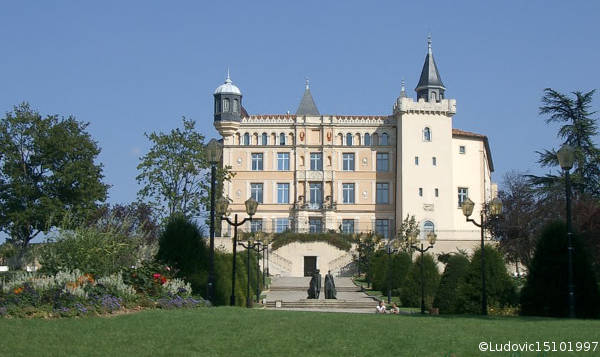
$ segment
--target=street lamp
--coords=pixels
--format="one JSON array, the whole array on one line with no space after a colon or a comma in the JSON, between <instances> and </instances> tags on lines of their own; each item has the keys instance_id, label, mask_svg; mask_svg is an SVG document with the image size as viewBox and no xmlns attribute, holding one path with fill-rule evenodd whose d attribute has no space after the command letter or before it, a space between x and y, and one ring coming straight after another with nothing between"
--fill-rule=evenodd
<instances>
[{"instance_id":1,"label":"street lamp","mask_svg":"<svg viewBox=\"0 0 600 357\"><path fill-rule=\"evenodd\" d=\"M389 305L391 302L391 296L392 274L392 260L391 255L397 252L398 250L398 241L394 239L389 241L386 245L386 250L388 257L388 279L387 283L388 287L387 292L387 301Z\"/></svg>"},{"instance_id":2,"label":"street lamp","mask_svg":"<svg viewBox=\"0 0 600 357\"><path fill-rule=\"evenodd\" d=\"M569 318L575 318L575 297L573 275L573 271L572 256L573 252L572 239L572 228L571 205L570 169L572 168L575 160L575 153L574 148L565 143L558 151L557 156L561 168L565 171L566 207L567 233L568 241L568 298Z\"/></svg>"},{"instance_id":3,"label":"street lamp","mask_svg":"<svg viewBox=\"0 0 600 357\"><path fill-rule=\"evenodd\" d=\"M208 157L211 167L210 196L210 235L209 258L209 275L207 289L207 296L208 300L214 303L215 270L214 263L214 248L215 226L215 202L216 180L216 176L217 164L221 161L222 153L222 145L217 139L211 139L207 145Z\"/></svg>"},{"instance_id":4,"label":"street lamp","mask_svg":"<svg viewBox=\"0 0 600 357\"><path fill-rule=\"evenodd\" d=\"M221 220L225 220L228 224L234 227L233 244L232 278L232 287L230 299L230 305L235 307L235 291L236 263L237 241L237 228L242 225L246 222L250 220L251 221L253 216L256 212L258 204L258 202L251 197L245 201L246 212L249 217L243 219L242 221L238 222L238 216L236 213L234 216L234 221L231 221L228 217L224 216L226 212L229 203L227 199L223 198L219 199L219 202L217 202L217 209L221 216Z\"/></svg>"},{"instance_id":5,"label":"street lamp","mask_svg":"<svg viewBox=\"0 0 600 357\"><path fill-rule=\"evenodd\" d=\"M421 241L420 248L416 245L418 232L415 230L409 234L409 238L410 242L412 248L421 253L420 261L421 285L421 314L425 314L424 289L424 253L430 249L434 246L436 239L436 234L431 231L426 235L429 245L426 249Z\"/></svg>"},{"instance_id":6,"label":"street lamp","mask_svg":"<svg viewBox=\"0 0 600 357\"><path fill-rule=\"evenodd\" d=\"M260 248L261 242L257 241L252 242L249 237L247 243L240 242L237 244L247 249L247 297L246 304L247 308L252 308L252 300L250 294L250 270L251 272L250 263L250 251L255 250L258 252ZM260 291L259 292L258 270L259 270L257 265L257 284L256 293L257 297L256 298L258 302Z\"/></svg>"},{"instance_id":7,"label":"street lamp","mask_svg":"<svg viewBox=\"0 0 600 357\"><path fill-rule=\"evenodd\" d=\"M483 208L480 212L480 223L477 223L475 220L468 218L472 215L475 203L471 199L467 197L463 202L461 206L462 210L467 222L470 222L480 228L481 234L481 271L482 289L481 310L482 315L487 315L487 297L485 273L484 234L484 231L486 227L485 211ZM496 216L502 214L502 201L497 197L490 202L490 211L491 215Z\"/></svg>"}]
</instances>

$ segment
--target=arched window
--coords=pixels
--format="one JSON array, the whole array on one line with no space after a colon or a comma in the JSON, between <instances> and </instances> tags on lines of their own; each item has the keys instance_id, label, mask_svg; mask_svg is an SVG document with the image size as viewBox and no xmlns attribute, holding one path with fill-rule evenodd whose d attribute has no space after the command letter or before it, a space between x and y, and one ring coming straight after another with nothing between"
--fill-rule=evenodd
<instances>
[{"instance_id":1,"label":"arched window","mask_svg":"<svg viewBox=\"0 0 600 357\"><path fill-rule=\"evenodd\" d=\"M247 146L250 145L250 135L249 133L245 133L243 139L243 145Z\"/></svg>"},{"instance_id":2,"label":"arched window","mask_svg":"<svg viewBox=\"0 0 600 357\"><path fill-rule=\"evenodd\" d=\"M284 133L280 133L280 139L279 137L280 145L286 145L286 137Z\"/></svg>"},{"instance_id":3,"label":"arched window","mask_svg":"<svg viewBox=\"0 0 600 357\"><path fill-rule=\"evenodd\" d=\"M371 137L369 133L366 133L364 136L364 146L370 146L371 144Z\"/></svg>"},{"instance_id":4,"label":"arched window","mask_svg":"<svg viewBox=\"0 0 600 357\"><path fill-rule=\"evenodd\" d=\"M258 133L254 133L252 136L252 145L260 145L259 138L259 137Z\"/></svg>"},{"instance_id":5,"label":"arched window","mask_svg":"<svg viewBox=\"0 0 600 357\"><path fill-rule=\"evenodd\" d=\"M343 145L343 134L339 133L341 134L338 134L339 141L339 145Z\"/></svg>"},{"instance_id":6,"label":"arched window","mask_svg":"<svg viewBox=\"0 0 600 357\"><path fill-rule=\"evenodd\" d=\"M429 127L425 127L423 131L423 140L426 141L431 141L431 131Z\"/></svg>"},{"instance_id":7,"label":"arched window","mask_svg":"<svg viewBox=\"0 0 600 357\"><path fill-rule=\"evenodd\" d=\"M238 99L234 99L233 104L233 112L237 113L238 111L239 113L239 101Z\"/></svg>"},{"instance_id":8,"label":"arched window","mask_svg":"<svg viewBox=\"0 0 600 357\"><path fill-rule=\"evenodd\" d=\"M346 136L346 145L348 146L352 146L352 135L351 133L347 133Z\"/></svg>"},{"instance_id":9,"label":"arched window","mask_svg":"<svg viewBox=\"0 0 600 357\"><path fill-rule=\"evenodd\" d=\"M228 112L230 108L230 100L226 98L224 99L223 100L223 112Z\"/></svg>"},{"instance_id":10,"label":"arched window","mask_svg":"<svg viewBox=\"0 0 600 357\"><path fill-rule=\"evenodd\" d=\"M383 133L381 136L380 143L380 145L389 145L389 137L387 133Z\"/></svg>"},{"instance_id":11,"label":"arched window","mask_svg":"<svg viewBox=\"0 0 600 357\"><path fill-rule=\"evenodd\" d=\"M430 101L437 101L436 93L435 92L431 92L430 97Z\"/></svg>"},{"instance_id":12,"label":"arched window","mask_svg":"<svg viewBox=\"0 0 600 357\"><path fill-rule=\"evenodd\" d=\"M361 144L361 137L360 133L356 133L354 136L354 141L355 145L360 146Z\"/></svg>"},{"instance_id":13,"label":"arched window","mask_svg":"<svg viewBox=\"0 0 600 357\"><path fill-rule=\"evenodd\" d=\"M372 136L372 145L377 146L379 145L379 137L377 133L374 133Z\"/></svg>"},{"instance_id":14,"label":"arched window","mask_svg":"<svg viewBox=\"0 0 600 357\"><path fill-rule=\"evenodd\" d=\"M425 221L423 224L423 236L426 240L427 236L427 234L431 232L435 232L435 227L433 222L429 221Z\"/></svg>"},{"instance_id":15,"label":"arched window","mask_svg":"<svg viewBox=\"0 0 600 357\"><path fill-rule=\"evenodd\" d=\"M262 133L262 145L266 146L267 144L268 146L268 137L267 133Z\"/></svg>"}]
</instances>

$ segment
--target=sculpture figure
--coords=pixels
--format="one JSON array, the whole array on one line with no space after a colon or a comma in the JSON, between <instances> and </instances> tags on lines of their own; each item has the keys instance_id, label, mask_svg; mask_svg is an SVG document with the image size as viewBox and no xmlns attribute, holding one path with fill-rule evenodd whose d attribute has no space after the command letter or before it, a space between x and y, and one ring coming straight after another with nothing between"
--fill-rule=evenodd
<instances>
[{"instance_id":1,"label":"sculpture figure","mask_svg":"<svg viewBox=\"0 0 600 357\"><path fill-rule=\"evenodd\" d=\"M311 278L308 291L307 290L308 295L308 299L318 299L320 294L321 280L321 276L318 269L316 269Z\"/></svg>"},{"instance_id":2,"label":"sculpture figure","mask_svg":"<svg viewBox=\"0 0 600 357\"><path fill-rule=\"evenodd\" d=\"M333 276L329 270L325 277L325 299L336 299L336 295L337 293L335 285Z\"/></svg>"}]
</instances>

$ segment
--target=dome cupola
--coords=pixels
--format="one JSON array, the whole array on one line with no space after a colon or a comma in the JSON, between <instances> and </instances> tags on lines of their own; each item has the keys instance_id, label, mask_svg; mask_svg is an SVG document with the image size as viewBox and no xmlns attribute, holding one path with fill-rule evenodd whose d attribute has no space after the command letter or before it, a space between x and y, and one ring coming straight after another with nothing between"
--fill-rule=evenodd
<instances>
[{"instance_id":1,"label":"dome cupola","mask_svg":"<svg viewBox=\"0 0 600 357\"><path fill-rule=\"evenodd\" d=\"M242 107L242 94L239 88L232 83L228 70L225 82L216 88L213 95L214 97L214 121L234 121L238 122L241 121L243 108Z\"/></svg>"}]
</instances>

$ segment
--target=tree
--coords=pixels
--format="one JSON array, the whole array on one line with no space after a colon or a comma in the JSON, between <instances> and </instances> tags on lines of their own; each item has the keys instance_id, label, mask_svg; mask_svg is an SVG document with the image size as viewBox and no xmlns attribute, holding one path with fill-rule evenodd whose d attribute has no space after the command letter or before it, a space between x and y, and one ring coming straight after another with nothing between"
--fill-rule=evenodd
<instances>
[{"instance_id":1,"label":"tree","mask_svg":"<svg viewBox=\"0 0 600 357\"><path fill-rule=\"evenodd\" d=\"M526 283L521 293L521 314L526 315L564 317L568 316L568 275L567 232L566 225L562 222L553 222L544 229L537 245L535 253L529 272ZM575 292L575 298L576 316L582 318L596 318L600 316L600 295L596 279L592 269L590 257L581 237L575 233L572 237L573 245L573 277Z\"/></svg>"},{"instance_id":2,"label":"tree","mask_svg":"<svg viewBox=\"0 0 600 357\"><path fill-rule=\"evenodd\" d=\"M176 269L178 277L182 278L191 283L193 291L197 294L204 293L208 277L208 249L202 235L200 228L188 218L180 214L175 214L169 218L166 226L159 239L159 249L157 255L157 259L162 262L170 265Z\"/></svg>"},{"instance_id":3,"label":"tree","mask_svg":"<svg viewBox=\"0 0 600 357\"><path fill-rule=\"evenodd\" d=\"M167 212L166 217L179 213L191 218L199 216L202 212L202 207L209 207L210 173L208 159L203 135L194 130L195 122L184 117L182 129L178 128L171 130L169 134L159 133L144 134L153 143L150 151L140 159L141 161L137 167L141 172L136 178L139 184L144 185L137 194L140 199L153 202L162 207L166 206ZM229 179L231 175L230 168L218 168L217 173L218 188L222 188L222 182Z\"/></svg>"},{"instance_id":4,"label":"tree","mask_svg":"<svg viewBox=\"0 0 600 357\"><path fill-rule=\"evenodd\" d=\"M506 307L516 305L518 300L515 286L507 271L506 266L499 251L490 245L486 245L484 249L485 261L486 287L488 306L495 307ZM465 276L459 281L458 291L460 312L467 313L479 313L481 310L482 283L481 278L481 248L478 248L474 253Z\"/></svg>"},{"instance_id":5,"label":"tree","mask_svg":"<svg viewBox=\"0 0 600 357\"><path fill-rule=\"evenodd\" d=\"M409 241L409 237L412 233L416 232L418 235L420 231L419 224L414 215L407 215L404 219L401 224L398 228L396 237L402 244L402 249L411 253L412 256L413 250L410 246Z\"/></svg>"},{"instance_id":6,"label":"tree","mask_svg":"<svg viewBox=\"0 0 600 357\"><path fill-rule=\"evenodd\" d=\"M160 232L160 226L156 219L155 214L151 206L145 203L137 202L133 202L127 205L117 204L113 205L107 204L102 205L94 212L90 216L87 221L89 225L95 225L99 227L103 227L107 231L110 227L117 226L121 227L127 224L127 233L130 237L134 235L143 237L145 242L151 244L157 242Z\"/></svg>"},{"instance_id":7,"label":"tree","mask_svg":"<svg viewBox=\"0 0 600 357\"><path fill-rule=\"evenodd\" d=\"M373 232L369 232L368 234L358 236L358 239L356 251L353 255L354 260L357 262L357 265L360 272L365 272L368 285L372 282L371 260L372 260L380 244L380 237Z\"/></svg>"},{"instance_id":8,"label":"tree","mask_svg":"<svg viewBox=\"0 0 600 357\"><path fill-rule=\"evenodd\" d=\"M88 213L96 208L98 202L105 200L108 186L102 182L102 165L94 162L100 152L97 144L86 131L88 124L77 121L73 116L61 118L56 115L43 117L26 103L22 103L7 114L0 122L0 230L10 235L8 239L19 248L19 262L24 254L29 242L40 233L47 231L61 221L67 213L79 220L83 220Z\"/></svg>"},{"instance_id":9,"label":"tree","mask_svg":"<svg viewBox=\"0 0 600 357\"><path fill-rule=\"evenodd\" d=\"M446 257L446 266L440 281L433 305L434 307L438 307L440 314L455 314L460 311L458 295L458 289L459 283L466 275L469 265L469 257L464 253L460 253L456 254L448 254Z\"/></svg>"},{"instance_id":10,"label":"tree","mask_svg":"<svg viewBox=\"0 0 600 357\"><path fill-rule=\"evenodd\" d=\"M595 119L590 117L596 113L590 111L594 90L584 93L578 91L572 92L573 98L549 88L545 88L542 100L542 105L539 109L540 114L550 116L546 119L546 123L562 123L557 135L561 140L575 148L575 160L572 181L573 187L578 194L590 194L595 197L600 197L600 151L595 145L593 141L594 136L598 135L598 127ZM561 175L548 174L544 177L530 176L532 182L546 192L554 190L561 190L563 186ZM538 152L539 156L538 162L544 167L558 167L558 161L555 149Z\"/></svg>"},{"instance_id":11,"label":"tree","mask_svg":"<svg viewBox=\"0 0 600 357\"><path fill-rule=\"evenodd\" d=\"M424 254L423 259L423 281L421 275L421 257L418 257L410 267L405 284L401 291L401 300L403 306L414 307L420 306L421 302L421 284L423 284L425 305L426 309L430 310L440 281L440 276L434 259L431 254Z\"/></svg>"}]
</instances>

